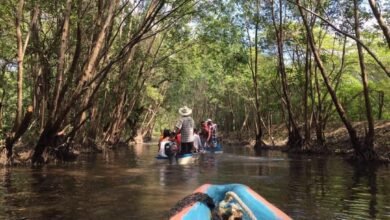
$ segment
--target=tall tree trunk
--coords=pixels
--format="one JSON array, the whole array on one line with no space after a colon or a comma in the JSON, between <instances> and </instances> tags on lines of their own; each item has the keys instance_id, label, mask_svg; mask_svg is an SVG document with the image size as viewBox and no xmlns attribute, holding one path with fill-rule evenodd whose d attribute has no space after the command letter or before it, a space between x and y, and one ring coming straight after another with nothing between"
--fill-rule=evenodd
<instances>
[{"instance_id":1,"label":"tall tree trunk","mask_svg":"<svg viewBox=\"0 0 390 220\"><path fill-rule=\"evenodd\" d=\"M260 4L259 0L256 0L256 6L255 27L255 37L254 41L255 49L254 53L255 53L254 61L253 62L251 58L252 65L251 66L252 77L254 88L255 97L256 129L256 134L255 138L256 142L255 145L255 149L260 149L263 145L262 138L263 134L261 121L260 100L259 92L258 77L258 56L259 52L258 45L259 42L258 37L259 26L260 12Z\"/></svg>"},{"instance_id":2,"label":"tall tree trunk","mask_svg":"<svg viewBox=\"0 0 390 220\"><path fill-rule=\"evenodd\" d=\"M281 77L282 90L287 110L288 118L288 134L289 138L288 140L288 144L291 149L296 149L302 147L302 138L299 131L297 124L295 121L292 111L291 101L289 92L287 76L285 68L284 60L283 37L283 13L282 0L279 0L279 22L277 26L276 19L274 13L274 3L272 0L272 15L273 23L276 34L276 40L278 52L278 59L279 73Z\"/></svg>"},{"instance_id":3,"label":"tall tree trunk","mask_svg":"<svg viewBox=\"0 0 390 220\"><path fill-rule=\"evenodd\" d=\"M249 112L247 110L247 105L244 104L244 119L241 126L240 131L239 133L241 134L244 130L246 128L249 117Z\"/></svg>"},{"instance_id":4,"label":"tall tree trunk","mask_svg":"<svg viewBox=\"0 0 390 220\"><path fill-rule=\"evenodd\" d=\"M234 108L232 100L231 94L229 93L226 98L229 100L227 100L229 108L228 112L229 110L228 116L229 114L228 118L229 116L229 122L231 122L228 127L228 132L229 130L231 131L235 131L236 129L236 120L234 112Z\"/></svg>"},{"instance_id":5,"label":"tall tree trunk","mask_svg":"<svg viewBox=\"0 0 390 220\"><path fill-rule=\"evenodd\" d=\"M33 114L33 110L32 106L29 106L27 109L26 113L18 129L13 132L8 134L5 141L6 142L7 160L5 163L8 164L12 164L13 148L14 144L27 130L29 126L32 119Z\"/></svg>"},{"instance_id":6,"label":"tall tree trunk","mask_svg":"<svg viewBox=\"0 0 390 220\"><path fill-rule=\"evenodd\" d=\"M357 44L358 53L359 57L359 61L361 73L362 82L363 86L364 100L365 104L366 116L368 123L368 133L366 134L365 143L365 147L371 149L369 150L373 150L374 134L374 122L369 94L368 82L365 65L364 60L364 56L362 46L359 44ZM359 11L357 0L354 0L354 10L355 30L355 34L357 39L360 40L360 33L359 20L358 9Z\"/></svg>"},{"instance_id":7,"label":"tall tree trunk","mask_svg":"<svg viewBox=\"0 0 390 220\"><path fill-rule=\"evenodd\" d=\"M34 56L33 62L36 63L33 74L35 75L34 98L34 105L37 117L39 121L39 130L43 131L47 117L47 112L50 112L51 107L48 102L50 91L50 81L51 73L50 64L49 64L45 54L45 47L40 41L40 31L41 17L38 13L38 22L33 23L31 30L32 34L32 47L35 48L36 52Z\"/></svg>"},{"instance_id":8,"label":"tall tree trunk","mask_svg":"<svg viewBox=\"0 0 390 220\"><path fill-rule=\"evenodd\" d=\"M386 40L389 48L390 48L390 30L388 26L386 24L380 12L376 3L376 0L368 0L373 13L379 25L382 30ZM359 39L358 36L357 38Z\"/></svg>"},{"instance_id":9,"label":"tall tree trunk","mask_svg":"<svg viewBox=\"0 0 390 220\"><path fill-rule=\"evenodd\" d=\"M325 69L319 54L314 42L314 39L312 31L309 26L307 20L300 3L300 0L296 0L298 7L300 13L306 30L308 34L308 39L310 44L311 50L313 54L321 74L327 89L330 95L338 113L340 118L344 124L349 134L352 145L356 152L359 152L362 147L356 132L346 114L344 109L338 99L335 92L331 86L330 81L328 77ZM366 159L363 154L361 159Z\"/></svg>"},{"instance_id":10,"label":"tall tree trunk","mask_svg":"<svg viewBox=\"0 0 390 220\"><path fill-rule=\"evenodd\" d=\"M328 20L316 13L306 8L296 1L295 4L299 9L300 10L308 12L319 18L322 21L327 24L334 29L334 30L343 35L354 40L358 45L359 43L375 61L380 67L387 75L389 78L390 76L390 72L388 69L378 58L372 51L368 46L351 34L344 31L337 27ZM290 2L293 2L289 0L287 0Z\"/></svg>"},{"instance_id":11,"label":"tall tree trunk","mask_svg":"<svg viewBox=\"0 0 390 220\"><path fill-rule=\"evenodd\" d=\"M4 90L0 99L0 130L2 130L3 126L3 106L5 95L6 94Z\"/></svg>"},{"instance_id":12,"label":"tall tree trunk","mask_svg":"<svg viewBox=\"0 0 390 220\"><path fill-rule=\"evenodd\" d=\"M119 136L118 132L122 129L119 128L121 128L120 124L125 120L125 115L124 117L125 112L124 110L126 105L127 99L127 92L128 91L124 90L123 91L119 97L120 97L116 106L116 107L113 112L114 114L111 120L110 126L108 132L107 130L106 134L104 138L104 141L110 145L114 145L117 141L117 139Z\"/></svg>"},{"instance_id":13,"label":"tall tree trunk","mask_svg":"<svg viewBox=\"0 0 390 220\"><path fill-rule=\"evenodd\" d=\"M24 57L29 40L31 32L32 26L35 22L37 18L38 10L37 8L31 11L31 19L28 32L25 38L25 41L23 42L22 26L23 16L24 0L19 0L19 1L16 7L15 19L15 23L17 46L17 61L18 65L17 82L17 107L14 125L11 132L6 133L6 142L7 158L10 162L13 154L13 145L27 130L33 115L33 107L29 106L26 113L22 121L23 105L23 79L24 77L23 72L24 68L23 67Z\"/></svg>"},{"instance_id":14,"label":"tall tree trunk","mask_svg":"<svg viewBox=\"0 0 390 220\"><path fill-rule=\"evenodd\" d=\"M318 77L318 66L316 66L314 72L314 76L315 86L317 97L318 102L316 106L316 110L314 113L315 119L316 137L316 141L319 146L323 146L325 142L324 131L324 123L325 125L323 114L323 104L319 80ZM315 103L315 99L313 95L312 101L313 99L313 103Z\"/></svg>"},{"instance_id":15,"label":"tall tree trunk","mask_svg":"<svg viewBox=\"0 0 390 220\"><path fill-rule=\"evenodd\" d=\"M378 114L377 119L380 120L382 119L382 115L384 104L384 93L383 91L379 91L378 94Z\"/></svg>"},{"instance_id":16,"label":"tall tree trunk","mask_svg":"<svg viewBox=\"0 0 390 220\"><path fill-rule=\"evenodd\" d=\"M51 114L52 114L51 118L53 118L57 111L58 106L58 102L61 88L63 84L63 79L65 64L65 55L68 43L68 39L70 22L70 17L72 0L67 0L64 15L64 19L62 27L62 32L61 36L59 49L58 53L58 57L56 81L54 89L54 93L53 102L52 104L53 108Z\"/></svg>"},{"instance_id":17,"label":"tall tree trunk","mask_svg":"<svg viewBox=\"0 0 390 220\"><path fill-rule=\"evenodd\" d=\"M79 81L68 102L63 108L57 107L58 112L55 116L51 114L52 118L46 123L43 131L41 134L35 147L34 153L32 157L32 164L38 164L44 162L42 156L46 147L51 146L53 147L57 133L59 132L62 125L67 116L70 111L74 106L79 99L83 97L82 95L92 90L96 90L96 88L87 87L87 83L95 76L97 65L99 61L99 55L102 49L106 36L106 32L108 28L112 23L116 6L117 6L118 0L116 0L109 3L106 16L105 16L103 25L99 31L99 34L97 38L85 64ZM81 106L81 111L74 117L78 118L84 111L90 107L90 103L88 103L87 106ZM75 127L79 128L78 126L84 124L84 120L83 122ZM58 106L61 103L57 101Z\"/></svg>"},{"instance_id":18,"label":"tall tree trunk","mask_svg":"<svg viewBox=\"0 0 390 220\"><path fill-rule=\"evenodd\" d=\"M310 146L311 136L311 127L309 119L309 108L308 104L309 92L311 77L310 71L311 65L311 55L309 45L306 45L305 65L305 81L303 98L304 102L304 126L305 132L304 137L304 147L307 148Z\"/></svg>"},{"instance_id":19,"label":"tall tree trunk","mask_svg":"<svg viewBox=\"0 0 390 220\"><path fill-rule=\"evenodd\" d=\"M17 48L17 61L18 65L17 84L17 108L14 126L14 130L16 130L19 126L21 122L22 113L23 97L23 66L24 54L23 47L24 49L23 43L23 39L21 27L22 23L23 14L24 0L19 0L16 10L15 25L16 30Z\"/></svg>"},{"instance_id":20,"label":"tall tree trunk","mask_svg":"<svg viewBox=\"0 0 390 220\"><path fill-rule=\"evenodd\" d=\"M107 36L106 32L111 24L115 13L114 13L118 0L115 0L109 4L109 7L107 11L107 15L104 21L104 23L100 30L98 35L90 54L88 56L88 60L86 64L84 66L80 81L79 82L76 89L76 95L81 92L88 81L93 78L97 65L96 65L99 60L99 55L102 50L104 42Z\"/></svg>"}]
</instances>

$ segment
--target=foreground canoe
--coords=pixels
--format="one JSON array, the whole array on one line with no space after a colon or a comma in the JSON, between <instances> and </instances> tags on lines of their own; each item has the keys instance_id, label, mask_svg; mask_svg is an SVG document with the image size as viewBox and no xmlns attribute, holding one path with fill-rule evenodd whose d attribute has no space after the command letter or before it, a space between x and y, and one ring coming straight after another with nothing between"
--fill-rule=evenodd
<instances>
[{"instance_id":1,"label":"foreground canoe","mask_svg":"<svg viewBox=\"0 0 390 220\"><path fill-rule=\"evenodd\" d=\"M190 153L188 154L178 155L178 157L177 164L182 165L194 163L197 159L199 157L197 157L198 155L194 153ZM159 155L155 157L157 162L169 163L169 159L170 158ZM173 158L172 161L174 163L176 163L175 158Z\"/></svg>"},{"instance_id":2,"label":"foreground canoe","mask_svg":"<svg viewBox=\"0 0 390 220\"><path fill-rule=\"evenodd\" d=\"M247 186L240 184L234 184L216 185L204 184L193 192L207 194L213 201L215 205L214 210L219 208L228 195L234 195L234 200L238 202L243 211L242 219L246 219L251 220L256 219L271 220L292 219L279 209L267 201L262 197ZM185 207L169 219L174 220L204 220L211 219L215 212L210 209L210 206L203 202L195 202Z\"/></svg>"}]
</instances>

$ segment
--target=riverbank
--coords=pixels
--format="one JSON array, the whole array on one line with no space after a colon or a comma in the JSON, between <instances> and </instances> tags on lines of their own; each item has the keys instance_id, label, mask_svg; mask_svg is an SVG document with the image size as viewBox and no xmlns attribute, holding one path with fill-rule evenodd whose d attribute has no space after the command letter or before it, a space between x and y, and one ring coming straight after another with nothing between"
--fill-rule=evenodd
<instances>
[{"instance_id":1,"label":"riverbank","mask_svg":"<svg viewBox=\"0 0 390 220\"><path fill-rule=\"evenodd\" d=\"M328 125L324 133L326 142L325 145L327 149L327 152L335 154L348 154L354 151L349 143L348 132L342 124L337 124L333 123ZM374 150L381 156L390 159L390 121L379 121L375 123L375 135ZM264 131L265 133L263 140L269 150L283 150L287 149L287 140L288 134L285 125L273 125L268 131ZM226 145L241 145L249 148L253 148L255 144L254 134L239 132L241 133L228 133L221 134L222 143ZM353 124L360 137L365 135L365 122L357 122ZM318 146L315 146L315 131L312 131L311 138L311 148L317 153L321 151Z\"/></svg>"},{"instance_id":2,"label":"riverbank","mask_svg":"<svg viewBox=\"0 0 390 220\"><path fill-rule=\"evenodd\" d=\"M353 153L349 140L348 132L342 124L329 124L325 132L325 147L316 146L315 131L312 131L311 138L312 136L310 148L306 149L306 153L326 153L347 155ZM374 148L378 155L386 160L390 161L390 121L378 121L375 125L375 137ZM275 125L264 132L263 141L269 150L280 150L282 151L287 149L287 131L284 124L280 125ZM255 143L254 134L246 132L232 132L228 133L219 133L219 136L223 145L230 145L241 146L253 149ZM28 164L33 150L26 145L20 142L16 145L14 159L14 164ZM82 149L81 147L77 147L69 154L63 154L61 159L67 159L67 161L71 161L75 160L80 152L86 153L92 150L89 148ZM0 164L5 164L7 160L4 142L0 142ZM362 136L365 134L365 124L362 122L358 122L353 124L359 135ZM73 158L64 158L63 155L71 156Z\"/></svg>"}]
</instances>

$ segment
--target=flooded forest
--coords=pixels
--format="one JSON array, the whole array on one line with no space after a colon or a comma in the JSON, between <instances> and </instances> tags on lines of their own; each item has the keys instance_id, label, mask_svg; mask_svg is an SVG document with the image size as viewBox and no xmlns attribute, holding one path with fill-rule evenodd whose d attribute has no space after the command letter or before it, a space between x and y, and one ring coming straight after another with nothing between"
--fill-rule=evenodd
<instances>
[{"instance_id":1,"label":"flooded forest","mask_svg":"<svg viewBox=\"0 0 390 220\"><path fill-rule=\"evenodd\" d=\"M189 1L141 1L131 0L99 1L67 0L54 2L43 0L33 1L13 0L3 2L0 7L0 130L1 165L24 164L41 165L56 161L73 161L82 153L100 152L120 145L149 140L166 127L173 127L178 108L185 105L194 109L193 116L196 123L211 117L218 122L220 132L227 139L238 139L251 142L255 150L283 145L283 149L297 153L328 153L333 151L329 145L330 141L341 142L350 159L357 161L389 161L389 128L390 42L389 17L390 5L384 1L298 1ZM338 139L327 135L328 130L342 129L346 135Z\"/></svg>"},{"instance_id":2,"label":"flooded forest","mask_svg":"<svg viewBox=\"0 0 390 220\"><path fill-rule=\"evenodd\" d=\"M243 1L223 0L99 0L95 1L79 0L4 0L0 5L0 171L0 218L17 219L81 219L90 217L108 219L115 216L126 219L133 214L135 219L162 219L161 213L183 196L206 182L219 183L242 182L263 193L293 218L372 218L389 218L390 208L385 201L389 201L388 166L390 159L390 2L386 0L254 0ZM184 106L190 107L196 128L200 128L201 122L210 119L218 125L218 138L226 150L222 155L200 156L199 166L152 166L159 136L166 129L173 129L180 116L178 110ZM334 201L330 193L336 193L339 200L358 202L347 207ZM133 195L137 200L132 208L124 207ZM139 212L146 207L153 209L153 204L159 207L150 213ZM111 206L110 194L119 199ZM94 200L100 211L89 206ZM326 208L337 210L331 214ZM160 203L167 197L167 204ZM50 211L43 211L47 204ZM54 207L50 201L60 205Z\"/></svg>"}]
</instances>

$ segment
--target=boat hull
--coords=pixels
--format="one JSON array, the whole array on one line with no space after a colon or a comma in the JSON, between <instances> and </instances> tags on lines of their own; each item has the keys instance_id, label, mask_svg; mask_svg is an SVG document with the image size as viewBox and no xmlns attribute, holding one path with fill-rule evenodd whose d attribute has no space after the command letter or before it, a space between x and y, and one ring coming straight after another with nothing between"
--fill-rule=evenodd
<instances>
[{"instance_id":1,"label":"boat hull","mask_svg":"<svg viewBox=\"0 0 390 220\"><path fill-rule=\"evenodd\" d=\"M222 145L218 142L215 147L205 147L203 152L206 153L223 153Z\"/></svg>"},{"instance_id":2,"label":"boat hull","mask_svg":"<svg viewBox=\"0 0 390 220\"><path fill-rule=\"evenodd\" d=\"M247 186L240 184L235 184L215 185L205 184L194 191L197 192L204 193L212 198L215 204L219 204L220 202L224 200L226 194L232 192L238 196L251 212L252 217L249 216L249 214L244 214L243 219L253 219L254 216L256 220L257 219L265 219L269 220L286 219L292 219L284 213L279 209L267 201L262 197ZM182 220L211 219L212 214L210 210L207 205L201 202L197 202L185 208L169 219L174 220Z\"/></svg>"},{"instance_id":3,"label":"boat hull","mask_svg":"<svg viewBox=\"0 0 390 220\"><path fill-rule=\"evenodd\" d=\"M177 159L177 164L182 165L194 163L198 159L197 154L191 153L189 154L187 154L179 155ZM157 157L156 155L156 161L158 162L165 163L169 163L169 158L158 155ZM172 158L172 163L176 163L176 162L175 158Z\"/></svg>"}]
</instances>

